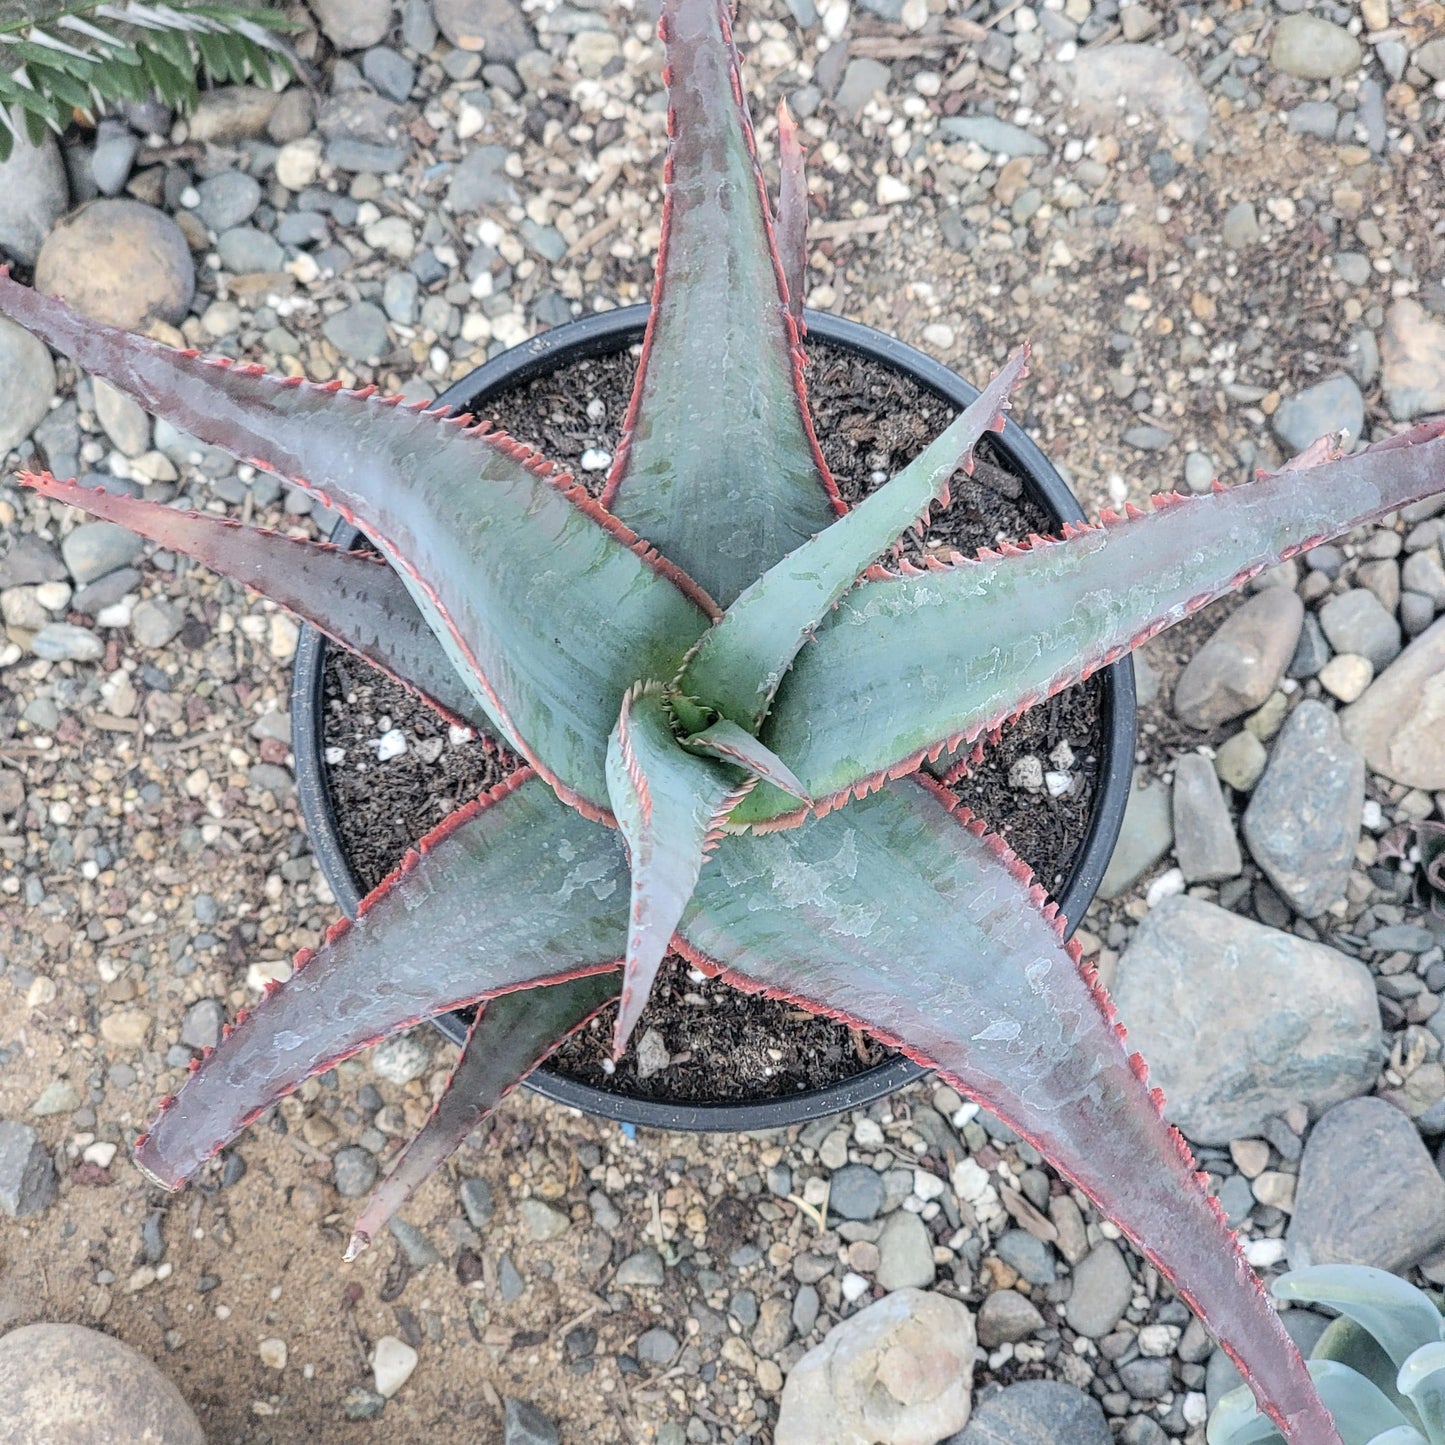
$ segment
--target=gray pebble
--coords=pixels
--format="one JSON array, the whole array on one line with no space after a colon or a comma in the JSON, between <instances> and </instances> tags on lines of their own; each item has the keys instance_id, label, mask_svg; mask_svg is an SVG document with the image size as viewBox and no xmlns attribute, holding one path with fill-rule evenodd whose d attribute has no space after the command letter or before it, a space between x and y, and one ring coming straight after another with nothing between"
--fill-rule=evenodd
<instances>
[{"instance_id":1,"label":"gray pebble","mask_svg":"<svg viewBox=\"0 0 1445 1445\"><path fill-rule=\"evenodd\" d=\"M664 1366L670 1363L677 1354L680 1347L677 1338L664 1328L656 1327L645 1331L636 1341L635 1352L637 1359L643 1363L655 1366Z\"/></svg>"},{"instance_id":2,"label":"gray pebble","mask_svg":"<svg viewBox=\"0 0 1445 1445\"><path fill-rule=\"evenodd\" d=\"M916 1214L900 1209L889 1216L877 1241L880 1259L876 1275L877 1283L887 1291L909 1288L926 1289L933 1284L935 1277L932 1239L922 1219Z\"/></svg>"},{"instance_id":3,"label":"gray pebble","mask_svg":"<svg viewBox=\"0 0 1445 1445\"><path fill-rule=\"evenodd\" d=\"M1159 1399L1171 1392L1174 1386L1171 1362L1163 1358L1142 1357L1122 1365L1119 1370L1120 1379L1127 1391L1136 1399L1149 1400Z\"/></svg>"},{"instance_id":4,"label":"gray pebble","mask_svg":"<svg viewBox=\"0 0 1445 1445\"><path fill-rule=\"evenodd\" d=\"M1341 280L1351 287L1362 287L1369 283L1372 271L1368 256L1358 252L1337 252L1333 259L1335 269Z\"/></svg>"},{"instance_id":5,"label":"gray pebble","mask_svg":"<svg viewBox=\"0 0 1445 1445\"><path fill-rule=\"evenodd\" d=\"M664 1268L662 1258L654 1248L645 1248L625 1258L618 1267L614 1280L621 1287L660 1286L664 1280Z\"/></svg>"},{"instance_id":6,"label":"gray pebble","mask_svg":"<svg viewBox=\"0 0 1445 1445\"><path fill-rule=\"evenodd\" d=\"M149 648L162 648L172 641L184 626L185 616L179 607L162 598L147 598L138 603L133 610L130 627L131 635L139 645Z\"/></svg>"},{"instance_id":7,"label":"gray pebble","mask_svg":"<svg viewBox=\"0 0 1445 1445\"><path fill-rule=\"evenodd\" d=\"M447 207L456 214L470 214L490 206L514 204L518 198L515 186L503 169L510 150L502 145L485 145L474 148L453 171L447 195Z\"/></svg>"},{"instance_id":8,"label":"gray pebble","mask_svg":"<svg viewBox=\"0 0 1445 1445\"><path fill-rule=\"evenodd\" d=\"M493 1196L489 1185L486 1180L479 1178L464 1178L459 1187L459 1199L469 1223L476 1229L482 1229L490 1223L494 1210Z\"/></svg>"},{"instance_id":9,"label":"gray pebble","mask_svg":"<svg viewBox=\"0 0 1445 1445\"><path fill-rule=\"evenodd\" d=\"M184 1017L180 1033L181 1042L191 1049L202 1050L215 1048L220 1042L225 1008L219 999L207 998L196 1001L188 1008Z\"/></svg>"},{"instance_id":10,"label":"gray pebble","mask_svg":"<svg viewBox=\"0 0 1445 1445\"><path fill-rule=\"evenodd\" d=\"M346 1198L359 1198L367 1194L377 1178L378 1166L374 1156L363 1148L354 1145L342 1148L335 1156L332 1163L334 1184L339 1194Z\"/></svg>"},{"instance_id":11,"label":"gray pebble","mask_svg":"<svg viewBox=\"0 0 1445 1445\"><path fill-rule=\"evenodd\" d=\"M367 51L362 64L363 74L382 94L402 103L409 97L416 80L415 68L396 51L386 47L378 47Z\"/></svg>"},{"instance_id":12,"label":"gray pebble","mask_svg":"<svg viewBox=\"0 0 1445 1445\"><path fill-rule=\"evenodd\" d=\"M1238 876L1243 864L1233 822L1224 800L1215 764L1196 752L1176 759L1173 792L1174 852L1187 883L1213 882Z\"/></svg>"},{"instance_id":13,"label":"gray pebble","mask_svg":"<svg viewBox=\"0 0 1445 1445\"><path fill-rule=\"evenodd\" d=\"M387 331L385 314L373 303L363 301L355 303L328 317L322 326L323 334L347 358L360 362L375 362L390 352L391 344Z\"/></svg>"},{"instance_id":14,"label":"gray pebble","mask_svg":"<svg viewBox=\"0 0 1445 1445\"><path fill-rule=\"evenodd\" d=\"M1325 635L1336 653L1357 653L1370 659L1378 674L1401 652L1403 646L1399 624L1372 592L1365 588L1355 588L1329 599L1320 610L1319 619Z\"/></svg>"},{"instance_id":15,"label":"gray pebble","mask_svg":"<svg viewBox=\"0 0 1445 1445\"><path fill-rule=\"evenodd\" d=\"M820 1309L820 1300L817 1289L811 1284L805 1284L800 1286L793 1302L791 1318L796 1333L801 1337L810 1333L817 1321Z\"/></svg>"},{"instance_id":16,"label":"gray pebble","mask_svg":"<svg viewBox=\"0 0 1445 1445\"><path fill-rule=\"evenodd\" d=\"M104 119L98 128L95 146L90 159L91 176L99 193L105 196L117 196L123 190L131 172L138 149L138 139L124 123Z\"/></svg>"},{"instance_id":17,"label":"gray pebble","mask_svg":"<svg viewBox=\"0 0 1445 1445\"><path fill-rule=\"evenodd\" d=\"M967 1427L960 1433L948 1438L942 1445L1112 1445L1113 1438L1101 1406L1082 1391L1060 1380L1032 1380L982 1393Z\"/></svg>"},{"instance_id":18,"label":"gray pebble","mask_svg":"<svg viewBox=\"0 0 1445 1445\"><path fill-rule=\"evenodd\" d=\"M409 1264L416 1269L441 1262L441 1255L418 1227L394 1216L389 1222L389 1229Z\"/></svg>"},{"instance_id":19,"label":"gray pebble","mask_svg":"<svg viewBox=\"0 0 1445 1445\"><path fill-rule=\"evenodd\" d=\"M531 1404L514 1397L504 1397L504 1426L503 1445L559 1445L559 1436L557 1428L550 1420Z\"/></svg>"},{"instance_id":20,"label":"gray pebble","mask_svg":"<svg viewBox=\"0 0 1445 1445\"><path fill-rule=\"evenodd\" d=\"M520 1201L519 1212L530 1239L541 1242L557 1239L570 1228L571 1221L568 1215L540 1200L530 1198Z\"/></svg>"},{"instance_id":21,"label":"gray pebble","mask_svg":"<svg viewBox=\"0 0 1445 1445\"><path fill-rule=\"evenodd\" d=\"M68 623L50 622L43 627L32 637L31 648L37 657L50 661L97 661L104 656L105 646L99 637L88 629Z\"/></svg>"},{"instance_id":22,"label":"gray pebble","mask_svg":"<svg viewBox=\"0 0 1445 1445\"><path fill-rule=\"evenodd\" d=\"M1359 387L1350 376L1337 375L1283 400L1271 420L1275 433L1292 452L1301 452L1318 438L1339 431L1347 432L1351 440L1358 440L1364 431L1364 399Z\"/></svg>"},{"instance_id":23,"label":"gray pebble","mask_svg":"<svg viewBox=\"0 0 1445 1445\"><path fill-rule=\"evenodd\" d=\"M44 1210L55 1198L57 1185L53 1162L34 1128L20 1122L0 1119L0 1211L13 1218L30 1216Z\"/></svg>"},{"instance_id":24,"label":"gray pebble","mask_svg":"<svg viewBox=\"0 0 1445 1445\"><path fill-rule=\"evenodd\" d=\"M1073 1288L1064 1310L1066 1321L1075 1332L1093 1339L1099 1339L1113 1330L1129 1305L1132 1295L1132 1278L1122 1253L1113 1241L1103 1240L1073 1270Z\"/></svg>"},{"instance_id":25,"label":"gray pebble","mask_svg":"<svg viewBox=\"0 0 1445 1445\"><path fill-rule=\"evenodd\" d=\"M237 170L227 170L210 177L200 183L197 188L199 198L197 213L208 229L219 234L232 228L241 226L250 219L261 202L262 192L260 184L253 176Z\"/></svg>"},{"instance_id":26,"label":"gray pebble","mask_svg":"<svg viewBox=\"0 0 1445 1445\"><path fill-rule=\"evenodd\" d=\"M997 1241L995 1249L1000 1258L1031 1284L1042 1287L1054 1284L1056 1277L1056 1268L1052 1251L1047 1244L1023 1229L1013 1229L1005 1232Z\"/></svg>"},{"instance_id":27,"label":"gray pebble","mask_svg":"<svg viewBox=\"0 0 1445 1445\"><path fill-rule=\"evenodd\" d=\"M237 274L254 274L276 272L281 269L285 258L284 250L273 237L253 227L237 226L222 232L218 238L217 251L223 270Z\"/></svg>"},{"instance_id":28,"label":"gray pebble","mask_svg":"<svg viewBox=\"0 0 1445 1445\"><path fill-rule=\"evenodd\" d=\"M522 1296L525 1290L525 1283L508 1253L504 1253L498 1263L498 1286L504 1302L513 1302Z\"/></svg>"},{"instance_id":29,"label":"gray pebble","mask_svg":"<svg viewBox=\"0 0 1445 1445\"><path fill-rule=\"evenodd\" d=\"M865 1221L876 1218L883 1210L885 1202L884 1184L877 1171L866 1165L849 1164L833 1173L830 1183L828 1202L829 1211L843 1219Z\"/></svg>"}]
</instances>

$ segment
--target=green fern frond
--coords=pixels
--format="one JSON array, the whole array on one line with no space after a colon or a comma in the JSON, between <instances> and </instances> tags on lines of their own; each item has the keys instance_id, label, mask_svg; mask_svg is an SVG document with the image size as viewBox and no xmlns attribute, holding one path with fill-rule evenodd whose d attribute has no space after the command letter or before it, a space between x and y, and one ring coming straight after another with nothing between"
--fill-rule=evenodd
<instances>
[{"instance_id":1,"label":"green fern frond","mask_svg":"<svg viewBox=\"0 0 1445 1445\"><path fill-rule=\"evenodd\" d=\"M273 85L278 75L295 74L298 65L280 36L297 25L279 11L261 6L207 3L71 0L0 0L0 162L10 156L19 122L33 144L39 144L47 127L60 132L76 112L92 118L119 101L142 101L154 93L175 109L188 114L198 102L197 73L217 82Z\"/></svg>"}]
</instances>

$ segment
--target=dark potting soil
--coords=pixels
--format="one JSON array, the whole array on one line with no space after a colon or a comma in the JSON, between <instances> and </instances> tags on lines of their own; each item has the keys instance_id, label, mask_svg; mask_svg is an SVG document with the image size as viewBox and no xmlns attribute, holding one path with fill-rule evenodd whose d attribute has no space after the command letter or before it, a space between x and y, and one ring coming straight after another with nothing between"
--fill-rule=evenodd
<instances>
[{"instance_id":1,"label":"dark potting soil","mask_svg":"<svg viewBox=\"0 0 1445 1445\"><path fill-rule=\"evenodd\" d=\"M889 1057L891 1051L840 1025L701 977L676 955L666 960L628 1053L614 1070L610 1062L611 1008L563 1046L546 1067L605 1089L684 1103L783 1097L843 1080ZM409 846L458 807L505 777L517 763L507 752L479 741L453 742L446 723L390 679L339 649L327 649L323 738L340 837L363 890L372 888L394 867ZM1059 892L1087 835L1102 748L1102 686L1092 681L1064 692L1024 716L953 791L1001 834L1052 891ZM820 445L845 499L854 502L911 460L952 419L954 408L907 378L850 353L820 345L810 351L809 386ZM583 360L496 397L484 412L502 428L574 470L587 449L613 450L629 400L637 353ZM909 556L943 545L968 553L998 540L1053 530L1053 521L1001 464L998 452L985 440L973 476L953 479L951 506L937 514L922 539L909 539ZM1072 750L1074 786L1062 799L1017 790L1008 783L1011 765L1029 753L1053 769L1049 756L1062 742ZM670 1062L644 1079L637 1075L637 1045L651 1030L660 1036ZM394 728L408 741L405 753L379 763L376 742ZM577 473L591 491L600 491L606 472Z\"/></svg>"}]
</instances>

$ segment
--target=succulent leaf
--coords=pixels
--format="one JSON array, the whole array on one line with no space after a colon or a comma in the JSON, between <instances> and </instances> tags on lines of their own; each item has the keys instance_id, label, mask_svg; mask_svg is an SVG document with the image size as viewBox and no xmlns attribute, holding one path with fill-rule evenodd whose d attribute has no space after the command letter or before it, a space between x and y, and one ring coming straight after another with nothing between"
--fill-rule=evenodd
<instances>
[{"instance_id":1,"label":"succulent leaf","mask_svg":"<svg viewBox=\"0 0 1445 1445\"><path fill-rule=\"evenodd\" d=\"M591 975L547 986L500 995L478 1010L458 1062L427 1123L403 1150L357 1219L345 1257L349 1261L365 1249L416 1190L527 1075L565 1040L617 996L620 976L615 972Z\"/></svg>"},{"instance_id":2,"label":"succulent leaf","mask_svg":"<svg viewBox=\"0 0 1445 1445\"><path fill-rule=\"evenodd\" d=\"M465 418L418 410L360 393L265 377L258 369L208 362L82 318L54 300L0 276L0 313L21 322L46 341L193 435L291 480L336 508L369 536L396 565L408 589L487 716L568 802L593 816L606 816L605 751L619 697L638 676L673 676L713 609L695 586L588 498L583 490L508 437L465 426Z\"/></svg>"},{"instance_id":3,"label":"succulent leaf","mask_svg":"<svg viewBox=\"0 0 1445 1445\"><path fill-rule=\"evenodd\" d=\"M1272 1294L1291 1303L1323 1304L1356 1323L1377 1341L1397 1370L1423 1345L1441 1341L1442 1316L1429 1297L1394 1274L1367 1266L1322 1265L1291 1271L1272 1284Z\"/></svg>"},{"instance_id":4,"label":"succulent leaf","mask_svg":"<svg viewBox=\"0 0 1445 1445\"><path fill-rule=\"evenodd\" d=\"M1373 1437L1367 1445L1433 1445L1412 1426L1407 1424L1397 1426Z\"/></svg>"},{"instance_id":5,"label":"succulent leaf","mask_svg":"<svg viewBox=\"0 0 1445 1445\"><path fill-rule=\"evenodd\" d=\"M620 1057L648 998L654 980L722 822L752 779L740 781L734 769L684 749L674 735L661 684L638 685L627 693L608 747L607 774L613 811L627 845L631 873L629 922L620 1002L614 1038L614 1056Z\"/></svg>"},{"instance_id":6,"label":"succulent leaf","mask_svg":"<svg viewBox=\"0 0 1445 1445\"><path fill-rule=\"evenodd\" d=\"M603 500L618 518L658 547L725 606L766 568L828 523L842 506L817 447L804 398L796 331L787 314L782 271L773 249L769 208L759 168L725 0L664 0L661 19L670 107L663 226L651 315L623 436Z\"/></svg>"},{"instance_id":7,"label":"succulent leaf","mask_svg":"<svg viewBox=\"0 0 1445 1445\"><path fill-rule=\"evenodd\" d=\"M976 560L863 581L826 617L782 684L759 737L790 764L819 807L825 809L915 768L933 752L973 740L1083 677L1279 561L1445 487L1445 419L1436 419L1351 456L1197 497L1159 496L1151 514L1136 510L1088 528L1066 527L1063 539L981 552ZM737 822L777 821L796 805L761 789L740 810Z\"/></svg>"},{"instance_id":8,"label":"succulent leaf","mask_svg":"<svg viewBox=\"0 0 1445 1445\"><path fill-rule=\"evenodd\" d=\"M801 336L805 330L804 317L808 196L804 154L796 122L785 99L779 102L777 114L780 180L779 195L775 225L776 243L785 283L788 311Z\"/></svg>"},{"instance_id":9,"label":"succulent leaf","mask_svg":"<svg viewBox=\"0 0 1445 1445\"><path fill-rule=\"evenodd\" d=\"M615 969L625 948L627 921L626 862L621 837L567 808L526 768L450 817L364 900L355 920L335 924L319 949L298 954L294 976L268 993L201 1064L135 1148L135 1162L153 1181L173 1190L268 1106L310 1077L391 1033L438 1013L507 992Z\"/></svg>"},{"instance_id":10,"label":"succulent leaf","mask_svg":"<svg viewBox=\"0 0 1445 1445\"><path fill-rule=\"evenodd\" d=\"M926 524L932 503L947 501L949 482L961 466L972 471L972 449L986 432L1001 430L1011 393L1026 373L1028 349L1023 347L975 400L909 465L847 513L772 566L737 598L707 633L685 665L679 683L682 690L702 698L742 727L755 732L792 661L818 624L867 569L912 526Z\"/></svg>"},{"instance_id":11,"label":"succulent leaf","mask_svg":"<svg viewBox=\"0 0 1445 1445\"><path fill-rule=\"evenodd\" d=\"M192 556L214 571L261 593L414 691L449 720L482 730L492 724L453 666L397 573L377 553L348 551L209 515L176 509L58 479L48 473L20 473L20 482L48 497L124 527L171 550Z\"/></svg>"},{"instance_id":12,"label":"succulent leaf","mask_svg":"<svg viewBox=\"0 0 1445 1445\"><path fill-rule=\"evenodd\" d=\"M683 740L684 746L735 764L776 788L805 803L811 801L795 776L785 763L763 745L750 733L725 718Z\"/></svg>"},{"instance_id":13,"label":"succulent leaf","mask_svg":"<svg viewBox=\"0 0 1445 1445\"><path fill-rule=\"evenodd\" d=\"M1280 1445L1281 1436L1273 1421L1259 1411L1253 1395L1247 1386L1239 1386L1222 1397L1211 1413L1206 1430L1206 1445Z\"/></svg>"},{"instance_id":14,"label":"succulent leaf","mask_svg":"<svg viewBox=\"0 0 1445 1445\"><path fill-rule=\"evenodd\" d=\"M1344 1445L1368 1445L1377 1435L1410 1423L1382 1392L1371 1382L1349 1367L1333 1361L1310 1359L1309 1370L1320 1396L1330 1413Z\"/></svg>"},{"instance_id":15,"label":"succulent leaf","mask_svg":"<svg viewBox=\"0 0 1445 1445\"><path fill-rule=\"evenodd\" d=\"M1413 1411L1397 1388L1398 1366L1371 1332L1345 1314L1331 1321L1311 1351L1310 1360L1331 1360L1346 1365L1373 1384L1400 1412L1405 1419L1413 1419Z\"/></svg>"},{"instance_id":16,"label":"succulent leaf","mask_svg":"<svg viewBox=\"0 0 1445 1445\"><path fill-rule=\"evenodd\" d=\"M1060 933L1063 922L1021 862L934 785L900 780L849 808L775 835L731 834L722 839L679 930L688 955L741 988L796 1000L813 1011L851 1022L935 1068L961 1090L998 1114L1094 1200L1155 1263L1234 1357L1296 1445L1339 1445L1295 1349L1194 1170L1186 1145L1165 1122L1142 1061L1126 1052L1108 999Z\"/></svg>"},{"instance_id":17,"label":"succulent leaf","mask_svg":"<svg viewBox=\"0 0 1445 1445\"><path fill-rule=\"evenodd\" d=\"M1429 1439L1429 1445L1445 1445L1445 1343L1438 1340L1422 1346L1411 1354L1401 1366L1397 1382L1398 1391L1410 1400Z\"/></svg>"}]
</instances>

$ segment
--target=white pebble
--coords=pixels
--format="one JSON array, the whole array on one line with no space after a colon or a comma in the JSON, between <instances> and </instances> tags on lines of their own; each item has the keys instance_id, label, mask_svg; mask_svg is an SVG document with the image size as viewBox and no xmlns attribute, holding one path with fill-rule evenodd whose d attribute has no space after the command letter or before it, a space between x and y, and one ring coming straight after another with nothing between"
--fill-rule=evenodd
<instances>
[{"instance_id":1,"label":"white pebble","mask_svg":"<svg viewBox=\"0 0 1445 1445\"><path fill-rule=\"evenodd\" d=\"M1363 805L1362 814L1362 820L1363 826L1371 831L1377 831L1383 828L1385 821L1382 806L1377 800L1367 799Z\"/></svg>"},{"instance_id":2,"label":"white pebble","mask_svg":"<svg viewBox=\"0 0 1445 1445\"><path fill-rule=\"evenodd\" d=\"M1073 785L1073 778L1070 773L1051 770L1045 773L1044 780L1045 786L1050 796L1056 798L1064 796L1070 791Z\"/></svg>"},{"instance_id":3,"label":"white pebble","mask_svg":"<svg viewBox=\"0 0 1445 1445\"><path fill-rule=\"evenodd\" d=\"M288 1347L284 1340L272 1337L262 1340L259 1345L258 1351L263 1364L275 1370L284 1370L288 1361Z\"/></svg>"},{"instance_id":4,"label":"white pebble","mask_svg":"<svg viewBox=\"0 0 1445 1445\"><path fill-rule=\"evenodd\" d=\"M113 1143L101 1141L90 1145L85 1149L82 1157L87 1162L102 1168L108 1168L117 1153L117 1146Z\"/></svg>"},{"instance_id":5,"label":"white pebble","mask_svg":"<svg viewBox=\"0 0 1445 1445\"><path fill-rule=\"evenodd\" d=\"M878 205L889 206L904 203L911 198L911 190L903 181L889 174L885 174L878 179L876 193Z\"/></svg>"},{"instance_id":6,"label":"white pebble","mask_svg":"<svg viewBox=\"0 0 1445 1445\"><path fill-rule=\"evenodd\" d=\"M588 448L583 453L580 460L580 470L593 472L606 470L611 464L612 460L611 453L603 449L597 448Z\"/></svg>"},{"instance_id":7,"label":"white pebble","mask_svg":"<svg viewBox=\"0 0 1445 1445\"><path fill-rule=\"evenodd\" d=\"M405 754L407 750L407 741L401 730L393 728L375 741L374 745L378 761L384 762Z\"/></svg>"},{"instance_id":8,"label":"white pebble","mask_svg":"<svg viewBox=\"0 0 1445 1445\"><path fill-rule=\"evenodd\" d=\"M324 757L328 766L338 766L345 761L346 752L344 748L333 745L325 749Z\"/></svg>"},{"instance_id":9,"label":"white pebble","mask_svg":"<svg viewBox=\"0 0 1445 1445\"><path fill-rule=\"evenodd\" d=\"M1181 895L1185 892L1186 885L1184 875L1180 869L1174 868L1164 873L1149 886L1146 895L1146 904L1151 909L1169 898Z\"/></svg>"},{"instance_id":10,"label":"white pebble","mask_svg":"<svg viewBox=\"0 0 1445 1445\"><path fill-rule=\"evenodd\" d=\"M855 1302L866 1294L870 1288L868 1280L859 1274L850 1271L843 1278L841 1282L841 1291L845 1299L849 1302Z\"/></svg>"},{"instance_id":11,"label":"white pebble","mask_svg":"<svg viewBox=\"0 0 1445 1445\"><path fill-rule=\"evenodd\" d=\"M922 334L926 344L941 350L950 350L955 344L956 336L953 328L943 323L935 322L925 326Z\"/></svg>"},{"instance_id":12,"label":"white pebble","mask_svg":"<svg viewBox=\"0 0 1445 1445\"><path fill-rule=\"evenodd\" d=\"M452 747L461 746L470 742L477 736L475 730L467 726L451 724L448 730L448 740Z\"/></svg>"},{"instance_id":13,"label":"white pebble","mask_svg":"<svg viewBox=\"0 0 1445 1445\"><path fill-rule=\"evenodd\" d=\"M947 1186L946 1181L929 1171L914 1169L913 1194L923 1201L937 1200L946 1190Z\"/></svg>"},{"instance_id":14,"label":"white pebble","mask_svg":"<svg viewBox=\"0 0 1445 1445\"><path fill-rule=\"evenodd\" d=\"M1278 1264L1285 1258L1287 1246L1283 1239L1258 1239L1244 1242L1244 1254L1250 1265L1256 1268L1268 1268Z\"/></svg>"},{"instance_id":15,"label":"white pebble","mask_svg":"<svg viewBox=\"0 0 1445 1445\"><path fill-rule=\"evenodd\" d=\"M377 1341L373 1361L374 1382L377 1393L388 1399L392 1398L408 1380L415 1369L419 1358L417 1352L403 1341L387 1334Z\"/></svg>"},{"instance_id":16,"label":"white pebble","mask_svg":"<svg viewBox=\"0 0 1445 1445\"><path fill-rule=\"evenodd\" d=\"M880 1148L884 1143L884 1135L881 1126L871 1118L864 1116L854 1124L853 1133L855 1143L862 1148Z\"/></svg>"}]
</instances>

